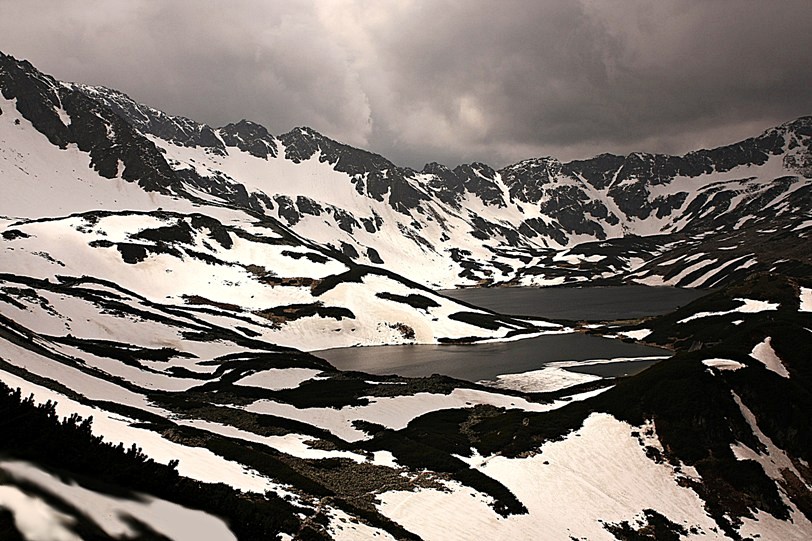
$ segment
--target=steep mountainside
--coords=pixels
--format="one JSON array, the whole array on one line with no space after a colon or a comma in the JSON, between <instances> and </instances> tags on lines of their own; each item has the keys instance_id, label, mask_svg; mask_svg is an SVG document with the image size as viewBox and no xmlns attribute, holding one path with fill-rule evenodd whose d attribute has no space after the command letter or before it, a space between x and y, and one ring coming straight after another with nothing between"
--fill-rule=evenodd
<instances>
[{"instance_id":1,"label":"steep mountainside","mask_svg":"<svg viewBox=\"0 0 812 541\"><path fill-rule=\"evenodd\" d=\"M86 94L110 106L161 147L173 169L235 187L219 195L248 193L254 209L273 215L304 236L331 244L356 261L385 266L437 286L480 283L550 284L596 276L629 279L629 271L637 271L641 264L700 238L714 236L723 239L746 226L751 228L747 238L760 238L774 231L777 217L782 233L808 227L812 170L812 117L803 117L733 145L676 156L635 153L628 156L601 155L591 159L562 163L552 157L526 160L497 171L481 162L450 168L432 162L419 172L397 166L380 156L340 144L308 128L299 128L275 138L259 125L244 121L217 130L137 104L119 92L97 87L74 86ZM721 261L727 276L750 262L765 271L785 256L773 248L780 239L771 238L753 253L724 254ZM623 247L623 238L667 235L668 239L654 239L643 251L633 255ZM581 257L577 250L560 254L562 249L597 240L600 244ZM793 261L809 262L807 257L794 255ZM619 249L624 255L611 257Z\"/></svg>"},{"instance_id":2,"label":"steep mountainside","mask_svg":"<svg viewBox=\"0 0 812 541\"><path fill-rule=\"evenodd\" d=\"M3 94L57 148L90 153L91 168L105 178L137 182L148 191L194 202L206 201L245 209L278 219L301 236L332 247L357 263L381 266L435 287L480 284L549 285L595 278L652 281L658 275L667 283L709 287L714 282L674 280L667 276L691 271L679 249L712 239L721 245L743 228L752 251L737 250L717 256L716 266L725 270L714 281L724 283L742 267L765 271L776 265L810 264L807 256L790 252L793 244L780 238L810 225L812 163L812 117L804 117L769 130L759 136L728 146L676 156L636 153L625 156L607 155L563 164L552 157L526 160L497 171L481 162L450 168L431 162L420 172L398 166L381 156L333 141L309 128L299 128L275 137L266 128L245 120L216 129L186 118L169 116L110 89L57 82L26 63L3 56ZM40 141L37 149L4 150L3 172L21 182L49 171L31 170L30 155L44 145ZM15 195L7 200L5 213L22 217L33 202L20 201L26 192L12 184ZM62 151L54 162L63 171L86 173ZM20 137L9 134L3 147L14 149ZM127 194L129 204L141 209L137 194ZM659 257L653 268L640 268Z\"/></svg>"}]
</instances>

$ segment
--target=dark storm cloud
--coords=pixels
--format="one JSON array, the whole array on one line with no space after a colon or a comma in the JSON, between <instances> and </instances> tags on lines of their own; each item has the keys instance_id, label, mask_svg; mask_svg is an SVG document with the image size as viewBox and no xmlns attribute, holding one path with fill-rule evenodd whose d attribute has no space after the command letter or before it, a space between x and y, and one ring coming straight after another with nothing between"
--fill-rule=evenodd
<instances>
[{"instance_id":1,"label":"dark storm cloud","mask_svg":"<svg viewBox=\"0 0 812 541\"><path fill-rule=\"evenodd\" d=\"M278 134L298 125L310 125L332 137L380 152L397 162L418 167L432 159L450 164L480 159L498 165L526 157L550 154L565 158L583 157L605 151L677 152L729 142L812 111L812 13L808 0L773 2L738 0L674 1L627 0L493 1L328 1L43 2L1 1L0 49L28 59L60 78L113 86L159 108L217 125L249 117Z\"/></svg>"}]
</instances>

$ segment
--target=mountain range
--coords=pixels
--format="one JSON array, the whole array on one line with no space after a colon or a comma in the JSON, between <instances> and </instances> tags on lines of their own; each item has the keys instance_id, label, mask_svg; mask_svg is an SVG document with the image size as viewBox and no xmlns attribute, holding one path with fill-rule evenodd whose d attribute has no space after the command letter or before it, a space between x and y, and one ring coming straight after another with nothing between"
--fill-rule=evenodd
<instances>
[{"instance_id":1,"label":"mountain range","mask_svg":"<svg viewBox=\"0 0 812 541\"><path fill-rule=\"evenodd\" d=\"M810 361L812 318L812 117L802 117L735 144L681 155L609 154L564 163L546 156L495 169L481 162L450 167L430 162L419 172L301 127L278 136L247 119L218 128L156 110L109 88L57 81L28 63L0 53L0 375L5 443L0 444L0 535L13 539L184 539L192 533L168 525L157 508L183 513L223 539L469 539L483 535L496 539L805 539L812 535L812 405ZM507 341L576 332L642 341L672 350L674 356L633 377L610 377L545 392L490 386L437 375L415 378L341 372L317 355L331 347ZM634 284L708 288L708 295L669 314L647 319L580 322L501 314L442 295L439 288ZM25 510L40 511L40 530Z\"/></svg>"}]
</instances>

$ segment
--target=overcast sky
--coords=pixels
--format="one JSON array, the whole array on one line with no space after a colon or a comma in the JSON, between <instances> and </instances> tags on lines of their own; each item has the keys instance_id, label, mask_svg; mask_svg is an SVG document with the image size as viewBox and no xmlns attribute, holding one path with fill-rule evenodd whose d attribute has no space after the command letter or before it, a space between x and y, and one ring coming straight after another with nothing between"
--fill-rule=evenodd
<instances>
[{"instance_id":1,"label":"overcast sky","mask_svg":"<svg viewBox=\"0 0 812 541\"><path fill-rule=\"evenodd\" d=\"M61 79L110 86L159 109L218 126L245 118L261 123L277 135L304 124L340 141L379 152L399 164L420 168L429 160L454 165L477 160L500 166L530 157L551 155L564 159L588 157L598 153L642 151L675 153L732 142L812 111L812 2L808 0L390 0L232 0L228 1L86 0L78 1L0 0L0 48Z\"/></svg>"}]
</instances>

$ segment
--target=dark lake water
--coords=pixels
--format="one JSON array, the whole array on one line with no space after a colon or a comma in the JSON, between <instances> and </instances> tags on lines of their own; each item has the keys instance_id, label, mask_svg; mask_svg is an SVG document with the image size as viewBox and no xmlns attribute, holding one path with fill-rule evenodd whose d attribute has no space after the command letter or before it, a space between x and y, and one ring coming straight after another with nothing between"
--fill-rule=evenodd
<instances>
[{"instance_id":1,"label":"dark lake water","mask_svg":"<svg viewBox=\"0 0 812 541\"><path fill-rule=\"evenodd\" d=\"M437 373L469 381L490 380L501 374L526 372L543 368L545 364L554 361L664 356L671 355L668 350L576 333L545 336L511 342L468 345L415 345L342 348L313 352L341 370L353 370L379 375L394 374L413 377L426 376ZM578 368L577 371L606 376L612 376L638 372L650 365L650 361L630 363L616 363Z\"/></svg>"},{"instance_id":2,"label":"dark lake water","mask_svg":"<svg viewBox=\"0 0 812 541\"><path fill-rule=\"evenodd\" d=\"M577 333L545 336L511 342L470 345L420 345L343 348L314 352L342 370L354 370L378 375L425 376L437 373L469 381L490 380L501 374L518 373L542 369L548 363L556 361L583 361L595 359L636 358L671 355L668 350ZM445 295L505 314L548 317L554 319L587 320L622 319L664 314L709 292L668 287L632 286L581 288L501 288L442 291ZM630 375L645 369L656 361L643 360L566 368L571 371L606 376Z\"/></svg>"},{"instance_id":3,"label":"dark lake water","mask_svg":"<svg viewBox=\"0 0 812 541\"><path fill-rule=\"evenodd\" d=\"M493 288L446 290L439 291L443 295L498 312L511 315L539 316L555 319L582 320L600 320L633 318L665 314L696 299L709 293L709 290L696 290L672 287L653 287L641 285L626 286L567 288Z\"/></svg>"}]
</instances>

